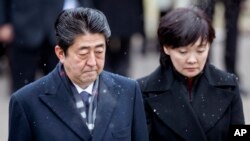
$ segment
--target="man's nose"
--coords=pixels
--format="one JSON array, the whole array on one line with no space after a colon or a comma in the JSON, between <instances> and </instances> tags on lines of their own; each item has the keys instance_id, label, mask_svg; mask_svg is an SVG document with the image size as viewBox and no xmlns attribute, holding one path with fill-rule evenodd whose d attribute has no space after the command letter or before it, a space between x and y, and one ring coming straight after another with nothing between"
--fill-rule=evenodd
<instances>
[{"instance_id":1,"label":"man's nose","mask_svg":"<svg viewBox=\"0 0 250 141\"><path fill-rule=\"evenodd\" d=\"M96 57L94 53L90 53L88 58L87 63L89 66L95 66L96 64Z\"/></svg>"}]
</instances>

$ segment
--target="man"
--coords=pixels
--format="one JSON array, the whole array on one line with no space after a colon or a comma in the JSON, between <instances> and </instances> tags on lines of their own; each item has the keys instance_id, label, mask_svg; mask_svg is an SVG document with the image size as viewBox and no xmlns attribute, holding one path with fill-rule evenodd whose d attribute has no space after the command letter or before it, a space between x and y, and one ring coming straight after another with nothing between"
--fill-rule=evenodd
<instances>
[{"instance_id":1,"label":"man","mask_svg":"<svg viewBox=\"0 0 250 141\"><path fill-rule=\"evenodd\" d=\"M148 141L145 116L141 94L137 83L133 80L107 72L103 71L105 54L108 40L111 34L106 18L103 13L97 10L86 8L78 8L63 11L59 16L55 24L55 29L58 43L55 48L55 52L60 62L53 71L46 76L24 87L13 94L10 101L9 130L9 141L91 141L113 141L117 140L136 141Z\"/></svg>"},{"instance_id":2,"label":"man","mask_svg":"<svg viewBox=\"0 0 250 141\"><path fill-rule=\"evenodd\" d=\"M53 52L56 41L54 34L53 27L53 23L57 16L63 9L79 7L79 6L86 7L92 7L91 0L21 0L0 0L5 2L6 8L6 24L7 24L6 28L10 31L12 31L12 38L13 39L9 38L10 45L9 43L6 47L8 54L10 66L11 82L11 89L13 92L27 84L35 80L37 71L41 70L42 74L48 74L54 68L58 61L57 58Z\"/></svg>"}]
</instances>

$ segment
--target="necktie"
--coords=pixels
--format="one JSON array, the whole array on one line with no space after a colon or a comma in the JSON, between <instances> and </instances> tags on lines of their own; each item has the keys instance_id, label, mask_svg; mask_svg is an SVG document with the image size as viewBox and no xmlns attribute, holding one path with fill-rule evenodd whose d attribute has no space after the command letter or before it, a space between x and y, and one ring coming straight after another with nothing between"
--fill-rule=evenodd
<instances>
[{"instance_id":1,"label":"necktie","mask_svg":"<svg viewBox=\"0 0 250 141\"><path fill-rule=\"evenodd\" d=\"M89 112L88 108L89 110L89 103L90 105L89 100L90 95L91 96L88 92L84 91L80 93L80 95L83 101L84 102L86 115L88 115L88 110Z\"/></svg>"}]
</instances>

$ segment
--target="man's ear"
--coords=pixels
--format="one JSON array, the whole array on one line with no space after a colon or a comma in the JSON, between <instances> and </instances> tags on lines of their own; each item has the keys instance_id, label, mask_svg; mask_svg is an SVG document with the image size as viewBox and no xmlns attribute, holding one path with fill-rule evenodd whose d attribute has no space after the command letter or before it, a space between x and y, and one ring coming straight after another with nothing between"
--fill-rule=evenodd
<instances>
[{"instance_id":1,"label":"man's ear","mask_svg":"<svg viewBox=\"0 0 250 141\"><path fill-rule=\"evenodd\" d=\"M163 49L165 53L165 54L169 55L169 46L164 45L163 48Z\"/></svg>"},{"instance_id":2,"label":"man's ear","mask_svg":"<svg viewBox=\"0 0 250 141\"><path fill-rule=\"evenodd\" d=\"M55 48L55 53L58 58L62 64L63 63L64 63L65 58L65 54L62 48L58 45L56 45Z\"/></svg>"}]
</instances>

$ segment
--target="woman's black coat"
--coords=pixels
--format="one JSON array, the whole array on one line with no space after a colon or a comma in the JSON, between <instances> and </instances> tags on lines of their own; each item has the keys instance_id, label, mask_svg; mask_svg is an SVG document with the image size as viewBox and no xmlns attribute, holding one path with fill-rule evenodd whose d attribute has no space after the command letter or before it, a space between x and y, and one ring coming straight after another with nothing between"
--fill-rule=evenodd
<instances>
[{"instance_id":1,"label":"woman's black coat","mask_svg":"<svg viewBox=\"0 0 250 141\"><path fill-rule=\"evenodd\" d=\"M178 78L171 68L171 67L167 69L159 66L152 74L138 80L139 83L144 96L145 108L147 116L147 120L149 131L151 141L227 141L228 132L230 124L244 124L244 118L241 98L239 92L236 76L219 70L211 65L206 65L202 74L199 75L192 89L191 95L193 96L189 100L187 88L183 80Z\"/></svg>"}]
</instances>

